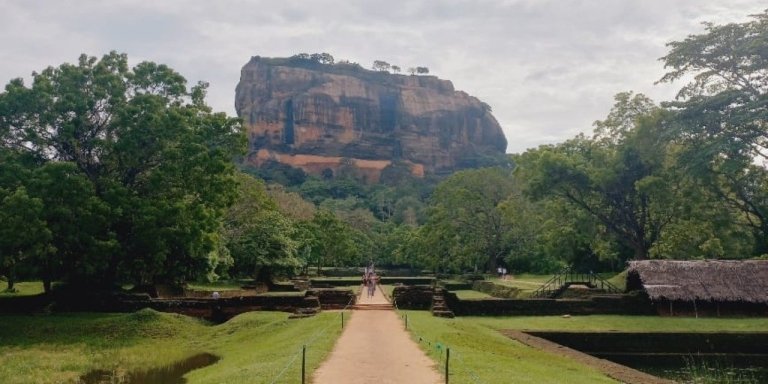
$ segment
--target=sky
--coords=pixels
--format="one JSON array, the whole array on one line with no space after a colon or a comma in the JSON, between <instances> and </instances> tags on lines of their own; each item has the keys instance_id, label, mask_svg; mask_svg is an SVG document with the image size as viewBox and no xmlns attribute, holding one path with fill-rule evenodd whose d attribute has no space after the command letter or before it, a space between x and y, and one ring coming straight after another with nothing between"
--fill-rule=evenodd
<instances>
[{"instance_id":1,"label":"sky","mask_svg":"<svg viewBox=\"0 0 768 384\"><path fill-rule=\"evenodd\" d=\"M671 100L682 84L654 84L665 72L660 58L667 52L666 43L704 32L703 21L719 24L744 21L768 8L765 0L416 0L405 1L337 0L271 1L263 0L108 0L0 0L0 83L5 84L17 76L29 80L31 72L77 60L81 52L96 57L113 50L127 54L132 65L145 60L166 64L186 77L191 85L200 80L210 82L207 102L216 110L234 115L234 94L242 66L253 56L284 57L300 53L328 52L338 60L346 59L370 68L375 59L405 68L427 66L431 74L452 81L457 88L489 104L508 138L508 153L518 153L540 145L561 142L582 132L591 133L593 121L604 118L613 104L613 95L625 91L642 92L657 101Z\"/></svg>"}]
</instances>

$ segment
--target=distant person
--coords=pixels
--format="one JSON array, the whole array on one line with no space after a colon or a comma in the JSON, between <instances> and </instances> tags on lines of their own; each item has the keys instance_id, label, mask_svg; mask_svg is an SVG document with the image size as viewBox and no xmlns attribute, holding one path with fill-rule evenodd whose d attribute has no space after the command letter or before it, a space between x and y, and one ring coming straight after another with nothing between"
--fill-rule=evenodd
<instances>
[{"instance_id":1,"label":"distant person","mask_svg":"<svg viewBox=\"0 0 768 384\"><path fill-rule=\"evenodd\" d=\"M368 279L368 297L373 297L375 294L376 277L375 275L371 275Z\"/></svg>"},{"instance_id":2,"label":"distant person","mask_svg":"<svg viewBox=\"0 0 768 384\"><path fill-rule=\"evenodd\" d=\"M507 270L506 268L502 268L502 278L503 280L507 280Z\"/></svg>"},{"instance_id":3,"label":"distant person","mask_svg":"<svg viewBox=\"0 0 768 384\"><path fill-rule=\"evenodd\" d=\"M501 279L503 275L503 268L499 266L498 268L497 266L497 273L499 278Z\"/></svg>"}]
</instances>

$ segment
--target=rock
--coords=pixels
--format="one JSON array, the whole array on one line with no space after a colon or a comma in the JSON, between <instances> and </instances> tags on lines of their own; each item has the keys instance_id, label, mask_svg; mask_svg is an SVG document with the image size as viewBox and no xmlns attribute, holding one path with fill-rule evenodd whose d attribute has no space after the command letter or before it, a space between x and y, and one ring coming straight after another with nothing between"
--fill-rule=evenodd
<instances>
[{"instance_id":1,"label":"rock","mask_svg":"<svg viewBox=\"0 0 768 384\"><path fill-rule=\"evenodd\" d=\"M236 90L236 111L245 122L250 144L246 164L257 166L273 161L293 166L314 174L330 171L337 173L352 170L358 176L371 182L378 181L385 169L400 169L420 177L427 173L446 173L457 169L486 165L490 158L497 162L504 154L507 143L501 128L485 103L463 92L454 90L452 82L431 76L411 76L369 71L353 64L326 65L304 60L271 58L255 56L242 69L241 78Z\"/></svg>"}]
</instances>

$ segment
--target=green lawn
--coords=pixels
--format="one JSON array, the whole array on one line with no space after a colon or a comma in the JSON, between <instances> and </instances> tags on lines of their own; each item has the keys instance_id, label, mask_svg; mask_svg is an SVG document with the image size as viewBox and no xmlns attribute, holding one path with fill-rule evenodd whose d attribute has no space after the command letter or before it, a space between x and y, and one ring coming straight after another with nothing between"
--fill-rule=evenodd
<instances>
[{"instance_id":1,"label":"green lawn","mask_svg":"<svg viewBox=\"0 0 768 384\"><path fill-rule=\"evenodd\" d=\"M483 292L472 290L457 290L451 292L455 293L460 300L475 299L492 299L493 297Z\"/></svg>"},{"instance_id":2,"label":"green lawn","mask_svg":"<svg viewBox=\"0 0 768 384\"><path fill-rule=\"evenodd\" d=\"M191 289L199 291L213 291L236 290L241 290L243 285L254 282L252 279L246 279L244 280L225 280L214 282L190 282L186 285Z\"/></svg>"},{"instance_id":3,"label":"green lawn","mask_svg":"<svg viewBox=\"0 0 768 384\"><path fill-rule=\"evenodd\" d=\"M14 288L17 292L8 292L5 290L7 286L6 282L2 281L0 287L0 298L5 297L27 296L39 294L43 293L43 284L41 281L23 282L18 282L14 284Z\"/></svg>"},{"instance_id":4,"label":"green lawn","mask_svg":"<svg viewBox=\"0 0 768 384\"><path fill-rule=\"evenodd\" d=\"M591 368L583 366L565 358L536 350L504 336L492 328L475 319L460 318L452 319L435 318L427 311L405 311L412 336L428 354L433 359L440 365L440 373L444 372L445 349L450 347L450 383L566 383L583 384L616 382Z\"/></svg>"},{"instance_id":5,"label":"green lawn","mask_svg":"<svg viewBox=\"0 0 768 384\"><path fill-rule=\"evenodd\" d=\"M81 375L93 369L114 369L129 370L167 365L198 353L209 352L222 358L218 363L188 374L189 383L271 383L284 368L288 366L278 383L294 383L300 381L300 353L302 345L307 345L307 366L310 373L319 366L340 333L339 312L325 312L311 318L290 320L287 313L275 312L252 312L238 316L224 324L214 326L186 316L144 310L131 314L69 314L42 316L0 316L0 379L1 383L75 383Z\"/></svg>"},{"instance_id":6,"label":"green lawn","mask_svg":"<svg viewBox=\"0 0 768 384\"><path fill-rule=\"evenodd\" d=\"M462 383L484 382L489 383L611 383L615 381L590 368L574 363L567 359L531 348L500 334L499 329L540 330L591 331L619 331L676 332L713 332L718 331L741 332L768 331L768 322L760 318L717 319L713 318L665 318L653 316L618 316L602 315L562 317L553 316L497 317L461 317L453 319L435 318L425 311L402 311L401 315L407 315L411 334L437 363L443 364L445 347L451 348L451 382Z\"/></svg>"},{"instance_id":7,"label":"green lawn","mask_svg":"<svg viewBox=\"0 0 768 384\"><path fill-rule=\"evenodd\" d=\"M544 330L586 331L662 332L768 332L768 322L763 318L756 317L748 318L702 318L680 317L636 316L604 315L586 315L567 318L556 316L530 316L508 317L461 317L462 321L475 322L484 326L495 329Z\"/></svg>"},{"instance_id":8,"label":"green lawn","mask_svg":"<svg viewBox=\"0 0 768 384\"><path fill-rule=\"evenodd\" d=\"M552 275L519 274L521 275L509 275L507 279L503 280L494 276L488 280L501 285L514 287L518 288L525 293L529 294L536 290L554 276ZM625 290L626 280L626 272L622 272L617 274L600 274L601 276L621 290Z\"/></svg>"}]
</instances>

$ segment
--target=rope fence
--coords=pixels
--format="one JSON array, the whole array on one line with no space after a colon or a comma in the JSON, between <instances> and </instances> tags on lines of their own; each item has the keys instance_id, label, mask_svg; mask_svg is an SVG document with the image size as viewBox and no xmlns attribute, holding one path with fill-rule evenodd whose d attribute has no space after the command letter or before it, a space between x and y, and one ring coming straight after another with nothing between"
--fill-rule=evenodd
<instances>
[{"instance_id":1,"label":"rope fence","mask_svg":"<svg viewBox=\"0 0 768 384\"><path fill-rule=\"evenodd\" d=\"M405 325L405 329L409 331L415 338L418 343L426 348L429 354L437 353L439 356L438 363L438 367L440 371L444 372L446 381L448 384L450 375L449 368L454 371L463 371L471 378L473 383L486 383L486 381L482 380L478 374L470 368L460 353L457 352L455 348L451 348L443 343L435 340L431 340L415 331L410 325L414 322L408 318L408 314L403 312L398 306L393 294L392 301L395 309L403 320ZM449 362L451 357L458 361L458 365L455 361Z\"/></svg>"},{"instance_id":2,"label":"rope fence","mask_svg":"<svg viewBox=\"0 0 768 384\"><path fill-rule=\"evenodd\" d=\"M295 363L299 356L302 356L301 379L301 383L304 384L306 380L305 375L306 352L308 347L314 344L320 336L324 335L335 323L331 322L328 325L317 331L302 343L302 347L297 352L290 356L289 360L282 368L270 383L271 384L276 384L293 365ZM344 325L343 320L344 312L348 310L354 300L353 296L346 305L341 309L342 329Z\"/></svg>"}]
</instances>

